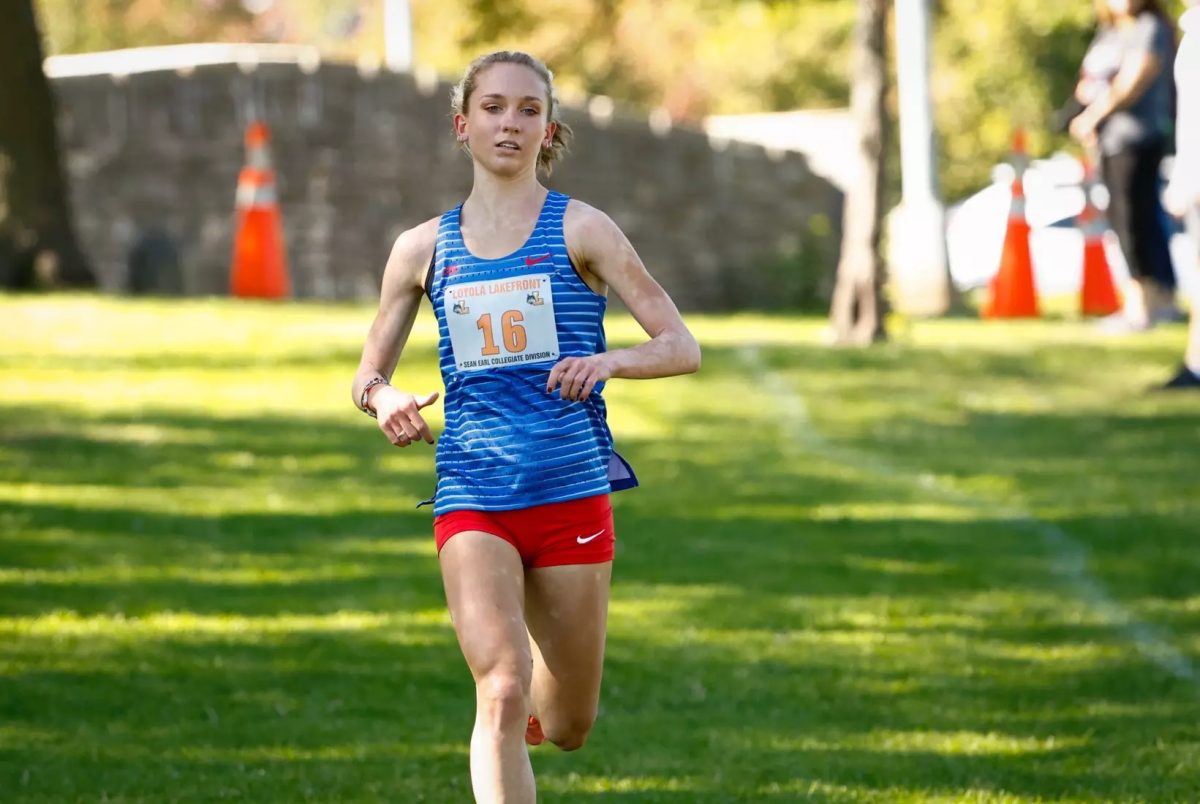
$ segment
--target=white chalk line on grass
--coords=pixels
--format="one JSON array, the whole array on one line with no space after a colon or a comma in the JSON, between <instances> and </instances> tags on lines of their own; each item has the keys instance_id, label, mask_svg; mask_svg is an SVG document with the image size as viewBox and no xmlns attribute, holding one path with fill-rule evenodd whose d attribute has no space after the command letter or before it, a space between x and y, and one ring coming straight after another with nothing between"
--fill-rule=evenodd
<instances>
[{"instance_id":1,"label":"white chalk line on grass","mask_svg":"<svg viewBox=\"0 0 1200 804\"><path fill-rule=\"evenodd\" d=\"M1167 629L1138 619L1134 613L1113 598L1100 580L1087 569L1089 553L1085 545L1058 526L1039 519L1028 512L952 488L929 474L918 474L893 466L878 455L837 444L823 437L812 422L803 396L764 362L758 347L745 345L740 351L744 364L753 371L762 388L776 401L782 412L782 425L789 442L831 461L880 477L917 486L948 501L988 515L1008 525L1037 533L1053 557L1052 569L1077 598L1091 608L1157 666L1177 678L1200 686L1200 677L1191 661L1171 644L1172 637Z\"/></svg>"}]
</instances>

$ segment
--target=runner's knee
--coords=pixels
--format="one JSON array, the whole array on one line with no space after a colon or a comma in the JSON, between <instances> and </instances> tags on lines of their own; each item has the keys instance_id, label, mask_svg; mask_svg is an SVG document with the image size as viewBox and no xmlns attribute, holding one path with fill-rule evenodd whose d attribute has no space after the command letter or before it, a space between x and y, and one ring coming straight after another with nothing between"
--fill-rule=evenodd
<instances>
[{"instance_id":1,"label":"runner's knee","mask_svg":"<svg viewBox=\"0 0 1200 804\"><path fill-rule=\"evenodd\" d=\"M498 730L521 727L527 722L528 712L527 700L528 690L528 681L517 672L512 671L494 670L481 677L476 684L478 709L481 718L491 727Z\"/></svg>"},{"instance_id":2,"label":"runner's knee","mask_svg":"<svg viewBox=\"0 0 1200 804\"><path fill-rule=\"evenodd\" d=\"M548 740L564 751L573 751L582 748L586 741L596 718L594 713L575 715L565 718L542 723L543 730Z\"/></svg>"}]
</instances>

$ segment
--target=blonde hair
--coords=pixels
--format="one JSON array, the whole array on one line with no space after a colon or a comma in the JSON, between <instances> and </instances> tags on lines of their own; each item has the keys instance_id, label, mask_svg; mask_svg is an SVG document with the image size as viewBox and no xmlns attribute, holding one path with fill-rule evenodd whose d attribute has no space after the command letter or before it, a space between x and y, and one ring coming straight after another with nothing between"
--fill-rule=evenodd
<instances>
[{"instance_id":1,"label":"blonde hair","mask_svg":"<svg viewBox=\"0 0 1200 804\"><path fill-rule=\"evenodd\" d=\"M550 144L541 147L538 157L537 166L549 175L552 171L553 163L562 158L573 138L573 133L570 127L558 117L560 105L553 83L553 74L543 62L528 54L518 51L496 51L476 58L468 66L462 78L453 88L451 94L452 111L456 114L466 114L470 98L476 88L479 75L491 65L504 63L521 65L533 70L546 85L547 95L547 121L556 124ZM469 151L469 146L464 143L464 148Z\"/></svg>"}]
</instances>

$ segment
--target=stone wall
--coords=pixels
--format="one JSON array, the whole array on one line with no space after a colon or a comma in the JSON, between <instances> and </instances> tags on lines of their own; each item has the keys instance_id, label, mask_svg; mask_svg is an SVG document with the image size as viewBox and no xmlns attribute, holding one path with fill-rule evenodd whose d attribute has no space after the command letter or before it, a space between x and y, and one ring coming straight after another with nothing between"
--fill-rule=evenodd
<instances>
[{"instance_id":1,"label":"stone wall","mask_svg":"<svg viewBox=\"0 0 1200 804\"><path fill-rule=\"evenodd\" d=\"M448 84L390 72L366 73L350 65L278 63L243 66L225 63L115 75L106 73L54 77L62 136L80 237L107 291L130 289L129 255L139 242L170 240L179 253L184 293L227 293L236 178L243 161L242 130L256 108L270 127L294 295L303 298L374 298L391 243L402 230L458 204L470 189L470 160L455 147L449 128ZM701 132L623 115L601 115L570 107L563 115L577 133L573 150L547 183L607 211L628 235L651 270L685 310L775 306L823 287L836 255L842 195L795 153L769 152L756 145L714 141Z\"/></svg>"}]
</instances>

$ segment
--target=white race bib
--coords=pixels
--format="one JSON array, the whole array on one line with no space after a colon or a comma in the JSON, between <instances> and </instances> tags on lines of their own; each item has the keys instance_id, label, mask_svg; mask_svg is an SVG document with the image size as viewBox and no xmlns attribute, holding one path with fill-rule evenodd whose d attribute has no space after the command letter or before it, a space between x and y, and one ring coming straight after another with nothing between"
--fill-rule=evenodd
<instances>
[{"instance_id":1,"label":"white race bib","mask_svg":"<svg viewBox=\"0 0 1200 804\"><path fill-rule=\"evenodd\" d=\"M447 322L457 371L475 371L490 368L554 360L560 356L550 274L533 274L510 279L499 279L451 285L443 294L444 315Z\"/></svg>"}]
</instances>

